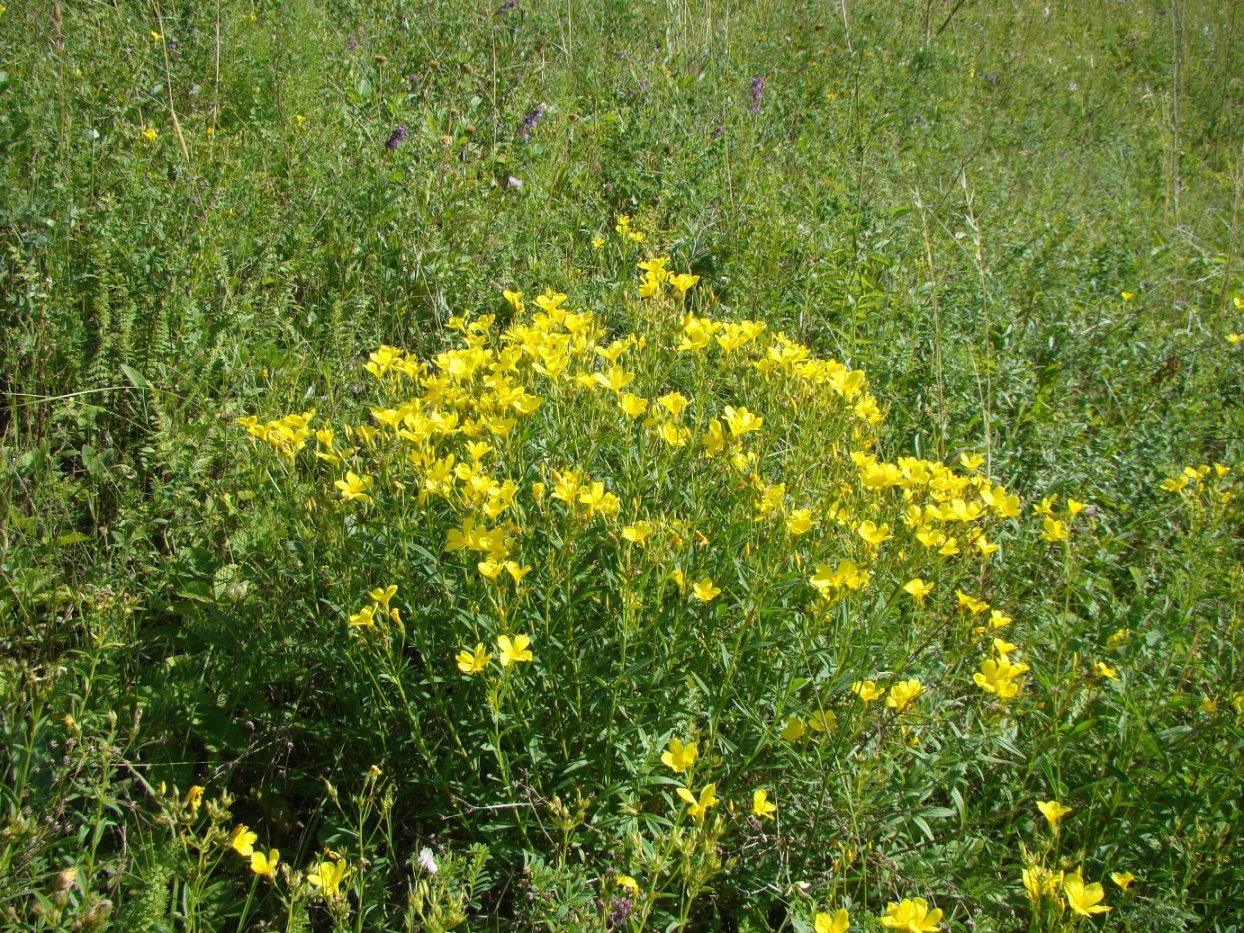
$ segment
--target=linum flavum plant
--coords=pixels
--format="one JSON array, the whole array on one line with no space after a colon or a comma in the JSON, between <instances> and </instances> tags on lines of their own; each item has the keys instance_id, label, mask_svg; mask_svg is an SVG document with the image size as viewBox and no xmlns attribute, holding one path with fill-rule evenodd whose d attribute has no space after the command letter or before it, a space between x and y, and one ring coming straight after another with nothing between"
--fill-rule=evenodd
<instances>
[{"instance_id":1,"label":"linum flavum plant","mask_svg":"<svg viewBox=\"0 0 1244 933\"><path fill-rule=\"evenodd\" d=\"M771 894L818 929L847 929L846 905L894 930L939 930L949 890L910 879L899 857L910 835L965 804L937 786L940 767L961 775L967 753L1023 761L1026 747L1073 742L1042 711L1087 704L1113 676L1046 639L1041 653L1022 648L1031 626L1005 604L1009 578L1068 569L1089 519L1083 504L1050 497L1026 510L973 452L950 464L890 452L882 407L863 374L755 321L713 312L712 298L657 257L642 262L638 296L601 313L579 308L565 293L508 291L491 310L450 320L458 344L426 360L389 345L372 352L365 366L373 402L332 422L311 411L240 424L278 455L267 460L273 484L300 502L294 536L314 544L317 564L340 585L340 615L319 620L320 638L342 657L338 688L359 711L357 747L396 771L406 808L422 820L450 821L468 839L486 813L494 857L535 859L552 875L532 874L532 919L561 917L567 928L685 923L745 895L740 885L764 878ZM1007 819L1016 867L1004 896L1020 916L1027 900L1034 922L1099 911L1093 885L1074 887L1082 854L1053 885L1052 848L1018 859L1033 821ZM1061 805L1035 799L1059 779L1053 769L1002 785L1009 804L1044 814L1056 840ZM563 900L569 877L596 899ZM885 818L904 800L915 822ZM1126 861L1083 870L1128 870Z\"/></svg>"}]
</instances>

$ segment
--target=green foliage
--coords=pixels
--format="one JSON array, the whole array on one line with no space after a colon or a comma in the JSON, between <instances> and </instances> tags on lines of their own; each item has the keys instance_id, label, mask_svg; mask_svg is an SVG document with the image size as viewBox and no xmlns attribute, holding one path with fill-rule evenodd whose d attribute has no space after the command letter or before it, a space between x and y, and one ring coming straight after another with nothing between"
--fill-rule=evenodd
<instances>
[{"instance_id":1,"label":"green foliage","mask_svg":"<svg viewBox=\"0 0 1244 933\"><path fill-rule=\"evenodd\" d=\"M1088 924L1121 930L1234 929L1240 897L1243 580L1239 488L1244 378L1239 272L1244 41L1231 6L1191 0L1144 4L569 2L224 1L206 4L0 4L0 821L0 909L13 927L48 929L598 928L811 929L815 912L850 908L854 929L876 929L888 902L924 896L952 929L1063 928L1071 919L1046 897L1035 922L1019 875L1033 865L1104 881L1111 913ZM695 436L681 453L621 416L606 392L529 384L545 401L491 457L492 476L517 483L513 559L534 565L522 586L489 583L445 538L470 509L453 497L416 498L424 467L344 436L392 400L362 366L381 343L428 361L456 343L451 316L516 321L500 292L562 290L612 338L640 333L651 348L624 357L644 397L683 390ZM690 307L717 320L751 319L866 374L887 421L864 434L836 400L798 396L744 365L719 369L677 352L680 308L636 299L634 261L652 254L700 276ZM866 448L889 462L908 455L954 464L965 450L1025 502L1023 517L995 519L993 561L929 558L902 523L899 489L868 498L849 454ZM756 523L756 489L729 463L703 459L699 436L726 405L746 404L767 419L755 478L787 484L785 511L808 504L822 524L796 542L779 519ZM314 410L376 483L374 505L342 501L315 439L294 461L249 441L236 419ZM959 588L1012 615L1026 686L1003 704L972 682L988 649L952 596ZM818 563L865 555L854 529L827 516L838 484L858 520L873 501L898 536L868 560L870 586L827 604L808 583ZM620 516L575 516L553 498L553 471L582 468L620 498ZM688 781L659 762L672 737L700 742L693 790L712 778L723 801L698 823L675 792ZM861 704L851 684L915 677L931 689L908 714ZM282 857L274 879L259 877L228 843L243 822ZM403 621L360 632L347 621L389 582ZM1052 494L1071 541L1044 542L1031 507ZM496 636L530 633L534 660L499 671ZM453 655L481 641L495 656L486 675L460 674ZM338 855L350 869L337 898L306 880ZM674 568L724 590L701 606L672 580ZM836 727L788 742L779 731L829 711ZM626 543L621 528L646 516L660 528L651 548ZM1054 834L1034 808L1037 798L1073 807ZM748 817L755 787L778 803L777 821ZM899 587L918 574L937 586L919 606ZM614 232L622 214L647 237L639 244ZM1126 893L1107 878L1126 869L1137 877Z\"/></svg>"}]
</instances>

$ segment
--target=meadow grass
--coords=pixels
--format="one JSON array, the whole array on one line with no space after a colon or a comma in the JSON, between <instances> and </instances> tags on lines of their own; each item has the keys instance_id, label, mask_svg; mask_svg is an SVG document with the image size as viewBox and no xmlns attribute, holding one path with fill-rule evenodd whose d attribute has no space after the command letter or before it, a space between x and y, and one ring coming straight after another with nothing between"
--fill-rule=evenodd
<instances>
[{"instance_id":1,"label":"meadow grass","mask_svg":"<svg viewBox=\"0 0 1244 933\"><path fill-rule=\"evenodd\" d=\"M0 329L2 814L0 908L12 929L250 929L1127 930L1240 930L1244 752L1242 436L1244 289L1239 280L1244 163L1244 55L1235 6L1198 1L1021 4L640 0L24 4L0 3Z\"/></svg>"}]
</instances>

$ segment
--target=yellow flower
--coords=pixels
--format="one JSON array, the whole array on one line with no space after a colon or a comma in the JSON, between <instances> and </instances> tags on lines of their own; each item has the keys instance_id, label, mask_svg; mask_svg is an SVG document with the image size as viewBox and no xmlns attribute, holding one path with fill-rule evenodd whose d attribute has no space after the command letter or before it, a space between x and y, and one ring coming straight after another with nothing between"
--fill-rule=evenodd
<instances>
[{"instance_id":1,"label":"yellow flower","mask_svg":"<svg viewBox=\"0 0 1244 933\"><path fill-rule=\"evenodd\" d=\"M189 806L193 814L197 814L200 808L205 788L199 785L194 785L187 791L184 803Z\"/></svg>"},{"instance_id":2,"label":"yellow flower","mask_svg":"<svg viewBox=\"0 0 1244 933\"><path fill-rule=\"evenodd\" d=\"M1113 668L1101 661L1094 661L1094 671L1100 677L1113 680L1119 680L1119 675L1117 669Z\"/></svg>"},{"instance_id":3,"label":"yellow flower","mask_svg":"<svg viewBox=\"0 0 1244 933\"><path fill-rule=\"evenodd\" d=\"M833 710L824 710L810 714L808 725L814 732L821 733L826 733L836 728L837 724L837 717Z\"/></svg>"},{"instance_id":4,"label":"yellow flower","mask_svg":"<svg viewBox=\"0 0 1244 933\"><path fill-rule=\"evenodd\" d=\"M689 789L680 787L677 791L679 797L688 804L690 816L698 820L702 820L710 808L719 802L715 794L715 783L709 783L701 791L698 799Z\"/></svg>"},{"instance_id":5,"label":"yellow flower","mask_svg":"<svg viewBox=\"0 0 1244 933\"><path fill-rule=\"evenodd\" d=\"M1000 545L990 542L984 534L981 534L975 539L974 543L980 553L984 558L992 555L1000 550Z\"/></svg>"},{"instance_id":6,"label":"yellow flower","mask_svg":"<svg viewBox=\"0 0 1244 933\"><path fill-rule=\"evenodd\" d=\"M1069 535L1063 522L1047 515L1043 521L1043 530L1040 537L1051 543L1056 543L1067 539Z\"/></svg>"},{"instance_id":7,"label":"yellow flower","mask_svg":"<svg viewBox=\"0 0 1244 933\"><path fill-rule=\"evenodd\" d=\"M1073 518L1087 508L1087 504L1070 498L1067 501L1067 509L1069 517Z\"/></svg>"},{"instance_id":8,"label":"yellow flower","mask_svg":"<svg viewBox=\"0 0 1244 933\"><path fill-rule=\"evenodd\" d=\"M982 455L969 453L965 451L960 456L959 460L964 469L970 473L979 469L984 464L985 459Z\"/></svg>"},{"instance_id":9,"label":"yellow flower","mask_svg":"<svg viewBox=\"0 0 1244 933\"><path fill-rule=\"evenodd\" d=\"M870 520L865 520L859 524L856 530L858 535L871 547L876 547L892 537L890 526L884 522L880 527Z\"/></svg>"},{"instance_id":10,"label":"yellow flower","mask_svg":"<svg viewBox=\"0 0 1244 933\"><path fill-rule=\"evenodd\" d=\"M499 651L499 661L502 667L506 668L516 662L531 662L534 654L529 650L530 640L526 635L519 634L512 639L508 636L503 635L498 637L497 644Z\"/></svg>"},{"instance_id":11,"label":"yellow flower","mask_svg":"<svg viewBox=\"0 0 1244 933\"><path fill-rule=\"evenodd\" d=\"M943 911L939 909L930 909L926 900L921 897L888 904L886 914L881 920L882 926L910 933L934 933L938 930Z\"/></svg>"},{"instance_id":12,"label":"yellow flower","mask_svg":"<svg viewBox=\"0 0 1244 933\"><path fill-rule=\"evenodd\" d=\"M659 428L659 436L671 447L678 448L686 445L691 438L690 428L680 427L672 421L665 421Z\"/></svg>"},{"instance_id":13,"label":"yellow flower","mask_svg":"<svg viewBox=\"0 0 1244 933\"><path fill-rule=\"evenodd\" d=\"M654 530L652 525L648 521L641 520L632 525L623 526L622 537L627 541L639 545L644 545L651 537Z\"/></svg>"},{"instance_id":14,"label":"yellow flower","mask_svg":"<svg viewBox=\"0 0 1244 933\"><path fill-rule=\"evenodd\" d=\"M692 587L693 595L702 602L709 602L721 593L721 589L715 586L711 578L706 577L701 580L694 582Z\"/></svg>"},{"instance_id":15,"label":"yellow flower","mask_svg":"<svg viewBox=\"0 0 1244 933\"><path fill-rule=\"evenodd\" d=\"M753 792L752 811L752 815L758 818L774 820L778 808L775 804L769 801L767 791L763 789L758 789Z\"/></svg>"},{"instance_id":16,"label":"yellow flower","mask_svg":"<svg viewBox=\"0 0 1244 933\"><path fill-rule=\"evenodd\" d=\"M598 235L592 238L592 244L595 249L599 250L603 248L606 242L604 238Z\"/></svg>"},{"instance_id":17,"label":"yellow flower","mask_svg":"<svg viewBox=\"0 0 1244 933\"><path fill-rule=\"evenodd\" d=\"M274 879L277 866L280 858L278 850L272 849L266 854L261 851L254 851L250 857L250 866L253 874Z\"/></svg>"},{"instance_id":18,"label":"yellow flower","mask_svg":"<svg viewBox=\"0 0 1244 933\"><path fill-rule=\"evenodd\" d=\"M1037 805L1038 809L1046 819L1049 825L1051 830L1057 832L1061 819L1072 812L1072 808L1064 806L1059 802L1055 800L1045 801L1038 800Z\"/></svg>"},{"instance_id":19,"label":"yellow flower","mask_svg":"<svg viewBox=\"0 0 1244 933\"><path fill-rule=\"evenodd\" d=\"M335 485L341 493L342 498L348 501L355 500L372 503L374 499L366 492L373 484L373 476L360 476L352 471L347 471L345 478L335 481Z\"/></svg>"},{"instance_id":20,"label":"yellow flower","mask_svg":"<svg viewBox=\"0 0 1244 933\"><path fill-rule=\"evenodd\" d=\"M814 933L848 933L850 923L848 911L840 908L834 915L822 912L816 914L814 920Z\"/></svg>"},{"instance_id":21,"label":"yellow flower","mask_svg":"<svg viewBox=\"0 0 1244 933\"><path fill-rule=\"evenodd\" d=\"M621 392L618 397L619 408L629 417L634 418L644 413L649 408L649 400L629 392Z\"/></svg>"},{"instance_id":22,"label":"yellow flower","mask_svg":"<svg viewBox=\"0 0 1244 933\"><path fill-rule=\"evenodd\" d=\"M1189 485L1190 479L1185 475L1181 475L1177 477L1171 477L1163 480L1160 485L1161 489L1167 492L1174 493L1180 492Z\"/></svg>"},{"instance_id":23,"label":"yellow flower","mask_svg":"<svg viewBox=\"0 0 1244 933\"><path fill-rule=\"evenodd\" d=\"M1244 341L1244 334L1232 332L1228 334L1227 339L1230 345L1237 345Z\"/></svg>"},{"instance_id":24,"label":"yellow flower","mask_svg":"<svg viewBox=\"0 0 1244 933\"><path fill-rule=\"evenodd\" d=\"M1006 660L1009 654L1018 650L1020 646L1008 642L1000 638L994 638L992 642L992 649L999 655L1001 659Z\"/></svg>"},{"instance_id":25,"label":"yellow flower","mask_svg":"<svg viewBox=\"0 0 1244 933\"><path fill-rule=\"evenodd\" d=\"M391 600L396 593L398 588L396 585L389 585L388 587L371 589L368 594L371 599L381 606L387 611Z\"/></svg>"},{"instance_id":26,"label":"yellow flower","mask_svg":"<svg viewBox=\"0 0 1244 933\"><path fill-rule=\"evenodd\" d=\"M1128 890L1135 879L1134 875L1129 872L1118 873L1113 871L1110 876L1113 881L1117 885L1124 891Z\"/></svg>"},{"instance_id":27,"label":"yellow flower","mask_svg":"<svg viewBox=\"0 0 1244 933\"><path fill-rule=\"evenodd\" d=\"M925 692L925 688L917 678L896 682L890 689L889 694L886 699L886 706L893 709L898 713L902 713L911 703Z\"/></svg>"},{"instance_id":28,"label":"yellow flower","mask_svg":"<svg viewBox=\"0 0 1244 933\"><path fill-rule=\"evenodd\" d=\"M148 126L142 132L142 136L150 142L155 142L159 136L158 132L155 128Z\"/></svg>"},{"instance_id":29,"label":"yellow flower","mask_svg":"<svg viewBox=\"0 0 1244 933\"><path fill-rule=\"evenodd\" d=\"M246 858L250 858L254 851L254 844L257 840L257 834L252 831L244 823L234 827L228 841L231 848L239 855Z\"/></svg>"},{"instance_id":30,"label":"yellow flower","mask_svg":"<svg viewBox=\"0 0 1244 933\"><path fill-rule=\"evenodd\" d=\"M791 742L797 741L806 734L806 727L803 721L798 716L790 715L779 733L780 737L786 741Z\"/></svg>"},{"instance_id":31,"label":"yellow flower","mask_svg":"<svg viewBox=\"0 0 1244 933\"><path fill-rule=\"evenodd\" d=\"M961 590L956 590L957 603L959 607L967 610L973 615L977 615L985 611L990 608L988 603L982 600L973 597Z\"/></svg>"},{"instance_id":32,"label":"yellow flower","mask_svg":"<svg viewBox=\"0 0 1244 933\"><path fill-rule=\"evenodd\" d=\"M990 615L990 627L994 629L999 629L1011 624L1013 618L1000 610L994 609Z\"/></svg>"},{"instance_id":33,"label":"yellow flower","mask_svg":"<svg viewBox=\"0 0 1244 933\"><path fill-rule=\"evenodd\" d=\"M885 694L885 690L877 685L874 681L870 680L853 682L851 690L865 703L870 703L878 699Z\"/></svg>"},{"instance_id":34,"label":"yellow flower","mask_svg":"<svg viewBox=\"0 0 1244 933\"><path fill-rule=\"evenodd\" d=\"M681 297L683 295L700 280L700 276L687 273L670 276L669 281Z\"/></svg>"},{"instance_id":35,"label":"yellow flower","mask_svg":"<svg viewBox=\"0 0 1244 933\"><path fill-rule=\"evenodd\" d=\"M523 292L506 289L503 292L503 296L510 305L515 314L522 315L525 311L525 304L523 300Z\"/></svg>"},{"instance_id":36,"label":"yellow flower","mask_svg":"<svg viewBox=\"0 0 1244 933\"><path fill-rule=\"evenodd\" d=\"M804 508L792 510L786 519L786 526L791 535L798 537L810 531L817 523L813 517L810 509Z\"/></svg>"},{"instance_id":37,"label":"yellow flower","mask_svg":"<svg viewBox=\"0 0 1244 933\"><path fill-rule=\"evenodd\" d=\"M996 695L1002 700L1015 698L1023 684L1018 678L1028 670L1027 664L1011 664L1004 655L997 660L987 659L982 661L980 672L973 675L974 682L984 691Z\"/></svg>"},{"instance_id":38,"label":"yellow flower","mask_svg":"<svg viewBox=\"0 0 1244 933\"><path fill-rule=\"evenodd\" d=\"M733 406L726 406L724 410L724 416L732 436L737 437L759 429L763 424L763 418L753 414L745 407L734 408Z\"/></svg>"},{"instance_id":39,"label":"yellow flower","mask_svg":"<svg viewBox=\"0 0 1244 933\"><path fill-rule=\"evenodd\" d=\"M375 619L375 605L370 605L365 607L358 612L350 615L348 619L349 625L354 628L359 628L363 627L370 628L374 627Z\"/></svg>"},{"instance_id":40,"label":"yellow flower","mask_svg":"<svg viewBox=\"0 0 1244 933\"><path fill-rule=\"evenodd\" d=\"M1120 292L1120 298L1125 302L1129 302L1135 298L1135 293L1125 290Z\"/></svg>"},{"instance_id":41,"label":"yellow flower","mask_svg":"<svg viewBox=\"0 0 1244 933\"><path fill-rule=\"evenodd\" d=\"M616 514L620 509L621 504L617 496L610 492L605 491L604 482L594 481L578 496L578 502L587 506L590 514L594 514L598 512L608 515Z\"/></svg>"},{"instance_id":42,"label":"yellow flower","mask_svg":"<svg viewBox=\"0 0 1244 933\"><path fill-rule=\"evenodd\" d=\"M327 898L337 898L340 894L340 886L342 882L349 874L349 870L344 859L338 858L335 863L327 861L320 863L316 869L307 876L308 883L320 889Z\"/></svg>"},{"instance_id":43,"label":"yellow flower","mask_svg":"<svg viewBox=\"0 0 1244 933\"><path fill-rule=\"evenodd\" d=\"M492 655L487 652L483 643L479 641L473 651L461 650L456 657L457 666L462 673L470 675L478 674L484 670L491 659Z\"/></svg>"},{"instance_id":44,"label":"yellow flower","mask_svg":"<svg viewBox=\"0 0 1244 933\"><path fill-rule=\"evenodd\" d=\"M690 402L681 392L673 391L656 399L657 403L669 412L673 417L679 417Z\"/></svg>"},{"instance_id":45,"label":"yellow flower","mask_svg":"<svg viewBox=\"0 0 1244 933\"><path fill-rule=\"evenodd\" d=\"M639 892L639 885L635 878L625 875L621 875L615 878L615 884L628 890L633 895L637 896Z\"/></svg>"},{"instance_id":46,"label":"yellow flower","mask_svg":"<svg viewBox=\"0 0 1244 933\"><path fill-rule=\"evenodd\" d=\"M513 560L506 560L503 567L513 580L515 584L519 584L523 579L533 568L529 565L521 565L517 562Z\"/></svg>"},{"instance_id":47,"label":"yellow flower","mask_svg":"<svg viewBox=\"0 0 1244 933\"><path fill-rule=\"evenodd\" d=\"M908 581L903 587L904 591L913 597L917 603L923 603L926 597L930 594L934 586L921 578L917 577Z\"/></svg>"},{"instance_id":48,"label":"yellow flower","mask_svg":"<svg viewBox=\"0 0 1244 933\"><path fill-rule=\"evenodd\" d=\"M682 773L694 763L698 753L697 743L693 741L685 744L677 738L672 738L669 743L668 750L661 755L661 762L677 773Z\"/></svg>"},{"instance_id":49,"label":"yellow flower","mask_svg":"<svg viewBox=\"0 0 1244 933\"><path fill-rule=\"evenodd\" d=\"M1063 887L1068 906L1078 915L1087 917L1108 912L1112 909L1099 903L1104 899L1103 887L1100 883L1084 884L1081 873L1078 869L1076 872L1065 877Z\"/></svg>"}]
</instances>

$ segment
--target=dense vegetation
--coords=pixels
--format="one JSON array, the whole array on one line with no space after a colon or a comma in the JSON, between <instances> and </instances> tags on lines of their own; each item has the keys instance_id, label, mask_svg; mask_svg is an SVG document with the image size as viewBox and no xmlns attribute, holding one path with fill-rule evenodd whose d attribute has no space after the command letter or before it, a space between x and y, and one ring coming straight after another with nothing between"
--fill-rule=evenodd
<instances>
[{"instance_id":1,"label":"dense vegetation","mask_svg":"<svg viewBox=\"0 0 1244 933\"><path fill-rule=\"evenodd\" d=\"M1029 4L695 0L318 0L41 4L0 4L0 731L0 909L12 929L327 929L1060 930L1239 930L1244 839L1244 307L1240 235L1244 177L1244 46L1235 5L1195 0Z\"/></svg>"}]
</instances>

